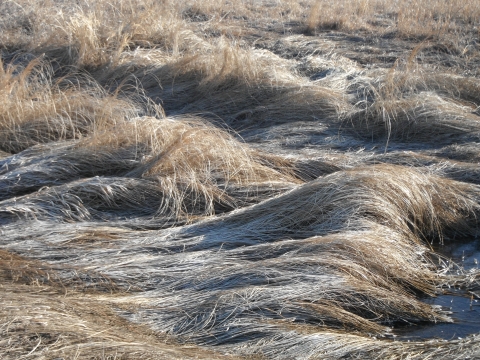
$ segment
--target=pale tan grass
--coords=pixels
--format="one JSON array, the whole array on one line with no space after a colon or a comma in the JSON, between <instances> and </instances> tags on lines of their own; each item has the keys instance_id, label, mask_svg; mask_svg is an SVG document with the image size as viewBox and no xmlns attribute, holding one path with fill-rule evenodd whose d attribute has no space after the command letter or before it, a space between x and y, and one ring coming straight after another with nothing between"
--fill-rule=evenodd
<instances>
[{"instance_id":1,"label":"pale tan grass","mask_svg":"<svg viewBox=\"0 0 480 360\"><path fill-rule=\"evenodd\" d=\"M334 2L326 0L318 0L313 3L306 21L307 32L313 33L317 30L335 30L350 31L355 30L378 31L382 33L395 33L401 37L423 39L421 38L443 39L463 33L469 33L472 26L477 25L480 12L480 7L477 3L466 0L453 2L434 0L423 1L411 0L400 1L394 3L381 0L351 2L342 0Z\"/></svg>"},{"instance_id":2,"label":"pale tan grass","mask_svg":"<svg viewBox=\"0 0 480 360\"><path fill-rule=\"evenodd\" d=\"M87 136L99 129L111 126L117 122L138 114L140 108L128 100L122 100L113 95L108 94L93 83L82 86L80 76L78 84L72 83L66 79L52 79L53 74L46 64L39 60L33 60L26 64L17 65L0 63L0 83L2 88L0 92L1 104L0 126L1 150L15 153L39 143L46 143L52 141L77 139Z\"/></svg>"},{"instance_id":3,"label":"pale tan grass","mask_svg":"<svg viewBox=\"0 0 480 360\"><path fill-rule=\"evenodd\" d=\"M295 162L252 150L237 140L230 134L211 125L200 119L190 118L172 118L158 119L150 117L143 117L117 123L110 128L97 128L94 133L78 142L68 149L68 154L47 150L50 160L43 164L44 153L40 147L38 155L29 160L34 177L23 171L20 180L12 187L9 175L4 176L2 183L9 186L9 191L25 192L65 182L69 184L24 197L18 203L27 202L20 207L8 201L3 204L6 213L37 218L56 216L67 219L88 219L97 211L102 209L152 212L172 220L183 221L234 209L286 190L303 181L296 175L297 170ZM79 178L92 175L103 176L121 175L125 178L90 178L73 181ZM13 165L11 176L16 176Z\"/></svg>"},{"instance_id":4,"label":"pale tan grass","mask_svg":"<svg viewBox=\"0 0 480 360\"><path fill-rule=\"evenodd\" d=\"M475 294L479 286L479 269L466 269L447 261L430 247L477 237L480 173L477 169L480 103L477 65L480 58L478 45L479 5L473 1L448 2L437 0L294 1L104 0L49 0L34 2L19 0L0 3L0 288L0 347L0 357L75 358L217 358L217 353L264 358L395 358L476 357L479 349L478 339L415 342L389 341L391 327L452 321L446 312L421 300L441 294L443 287L454 286Z\"/></svg>"},{"instance_id":5,"label":"pale tan grass","mask_svg":"<svg viewBox=\"0 0 480 360\"><path fill-rule=\"evenodd\" d=\"M28 286L6 282L2 279L0 287L2 291L1 300L4 305L0 311L0 354L3 359L15 359L26 356L42 359L61 357L80 359L99 359L112 358L133 359L143 358L154 359L188 359L193 358L218 359L225 358L217 353L192 346L183 346L175 343L164 336L157 336L144 327L131 324L120 317L108 306L108 296L103 299L77 293L71 290L67 292L43 286Z\"/></svg>"}]
</instances>

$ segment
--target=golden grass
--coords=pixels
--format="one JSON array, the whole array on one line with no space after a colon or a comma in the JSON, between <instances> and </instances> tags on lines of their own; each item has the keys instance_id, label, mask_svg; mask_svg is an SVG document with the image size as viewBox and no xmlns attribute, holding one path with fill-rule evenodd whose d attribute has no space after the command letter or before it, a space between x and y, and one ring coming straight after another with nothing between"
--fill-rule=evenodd
<instances>
[{"instance_id":1,"label":"golden grass","mask_svg":"<svg viewBox=\"0 0 480 360\"><path fill-rule=\"evenodd\" d=\"M480 7L477 3L466 0L451 2L436 0L419 1L411 0L395 2L394 3L382 0L368 0L352 2L344 0L333 2L326 0L317 0L313 4L307 19L307 30L311 33L317 30L347 30L378 31L382 34L393 33L401 37L412 38L429 38L444 39L452 35L456 37L456 33L469 33L478 22Z\"/></svg>"},{"instance_id":2,"label":"golden grass","mask_svg":"<svg viewBox=\"0 0 480 360\"><path fill-rule=\"evenodd\" d=\"M389 341L399 327L452 322L452 315L421 300L441 295L444 288L452 285L473 296L479 287L479 269L447 261L441 253L444 245L477 238L480 200L480 155L479 34L480 5L475 1L291 0L267 1L130 0L96 1L21 0L0 2L0 358L235 358L429 358L477 357L479 346L477 337L440 341Z\"/></svg>"},{"instance_id":3,"label":"golden grass","mask_svg":"<svg viewBox=\"0 0 480 360\"><path fill-rule=\"evenodd\" d=\"M113 126L117 121L121 121L136 114L140 111L129 99L122 100L111 94L107 94L104 90L94 84L82 86L83 81L81 76L74 80L79 84L73 83L66 78L54 79L51 69L40 60L35 59L25 64L15 65L0 63L1 105L0 128L1 150L16 153L37 144L53 141L79 139L106 127Z\"/></svg>"},{"instance_id":4,"label":"golden grass","mask_svg":"<svg viewBox=\"0 0 480 360\"><path fill-rule=\"evenodd\" d=\"M220 359L224 357L216 353L193 346L183 346L163 337L157 336L144 327L131 324L119 317L109 306L109 297L105 296L101 304L87 295L78 294L65 297L65 293L41 286L34 287L2 282L2 308L0 312L1 336L0 345L0 353L3 359L15 359L26 355L41 359L60 357L82 359L111 359L115 358L130 359L146 358L151 359L187 359L191 358Z\"/></svg>"}]
</instances>

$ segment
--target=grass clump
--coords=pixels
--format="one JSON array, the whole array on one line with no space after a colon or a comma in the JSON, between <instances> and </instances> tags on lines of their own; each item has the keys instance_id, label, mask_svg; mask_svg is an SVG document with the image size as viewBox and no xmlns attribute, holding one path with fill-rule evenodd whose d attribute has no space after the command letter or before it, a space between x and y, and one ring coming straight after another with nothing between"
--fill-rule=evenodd
<instances>
[{"instance_id":1,"label":"grass clump","mask_svg":"<svg viewBox=\"0 0 480 360\"><path fill-rule=\"evenodd\" d=\"M29 62L15 65L15 60L11 63L1 63L0 80L2 88L0 95L2 102L2 114L0 118L0 126L1 150L12 153L17 153L34 145L54 141L79 139L98 130L106 128L137 114L142 110L132 102L128 100L122 100L115 96L108 94L93 82L88 81L84 87L82 77L76 78L74 83L67 78L55 79L49 66L40 60L35 59Z\"/></svg>"}]
</instances>

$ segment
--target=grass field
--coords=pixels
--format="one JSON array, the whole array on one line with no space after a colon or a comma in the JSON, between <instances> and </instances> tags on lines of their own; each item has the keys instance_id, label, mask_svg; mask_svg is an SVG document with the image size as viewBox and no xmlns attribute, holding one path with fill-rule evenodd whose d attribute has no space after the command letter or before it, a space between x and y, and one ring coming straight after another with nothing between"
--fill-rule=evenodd
<instances>
[{"instance_id":1,"label":"grass field","mask_svg":"<svg viewBox=\"0 0 480 360\"><path fill-rule=\"evenodd\" d=\"M480 2L469 0L337 0L139 0L1 0L0 13L0 359L437 359L480 358L480 321L473 320L467 336L405 337L419 327L433 329L458 321L453 309L431 304L443 295L470 302L469 317L479 320L480 274L477 261L480 205Z\"/></svg>"}]
</instances>

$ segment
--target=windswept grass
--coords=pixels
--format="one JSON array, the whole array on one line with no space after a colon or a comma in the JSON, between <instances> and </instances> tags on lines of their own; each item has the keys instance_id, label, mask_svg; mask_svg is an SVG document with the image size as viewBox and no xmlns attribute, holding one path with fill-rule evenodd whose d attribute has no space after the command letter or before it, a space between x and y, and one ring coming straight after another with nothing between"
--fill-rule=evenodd
<instances>
[{"instance_id":1,"label":"windswept grass","mask_svg":"<svg viewBox=\"0 0 480 360\"><path fill-rule=\"evenodd\" d=\"M21 58L14 58L8 63L0 62L1 105L0 128L1 150L12 153L17 153L34 145L55 141L79 139L97 131L102 131L137 114L141 114L143 110L129 99L120 99L113 94L108 94L91 80L83 79L81 75L73 79L65 78L55 79L50 66L38 59L23 63Z\"/></svg>"},{"instance_id":2,"label":"windswept grass","mask_svg":"<svg viewBox=\"0 0 480 360\"><path fill-rule=\"evenodd\" d=\"M8 197L64 183L68 184L18 198L4 201L3 214L13 214L36 218L55 214L66 219L89 219L103 209L129 211L161 215L173 220L192 216L211 215L253 202L286 189L301 182L295 174L295 162L264 155L260 152L248 149L227 133L197 119L159 119L144 117L113 125L111 129L98 130L87 139L78 141L73 145L60 147L56 149L38 147L36 152L27 151L4 163L4 167L11 166L0 181ZM22 163L22 167L16 167L16 163Z\"/></svg>"},{"instance_id":3,"label":"windswept grass","mask_svg":"<svg viewBox=\"0 0 480 360\"><path fill-rule=\"evenodd\" d=\"M472 318L480 284L475 252L452 260L445 253L476 242L480 204L480 160L479 5L471 1L361 1L291 0L269 1L43 0L35 3L21 0L0 2L0 336L0 358L153 358L371 359L478 358L477 323L464 339L404 341L402 335L416 328L462 327L453 311L428 303L448 292L457 299L468 296Z\"/></svg>"}]
</instances>

